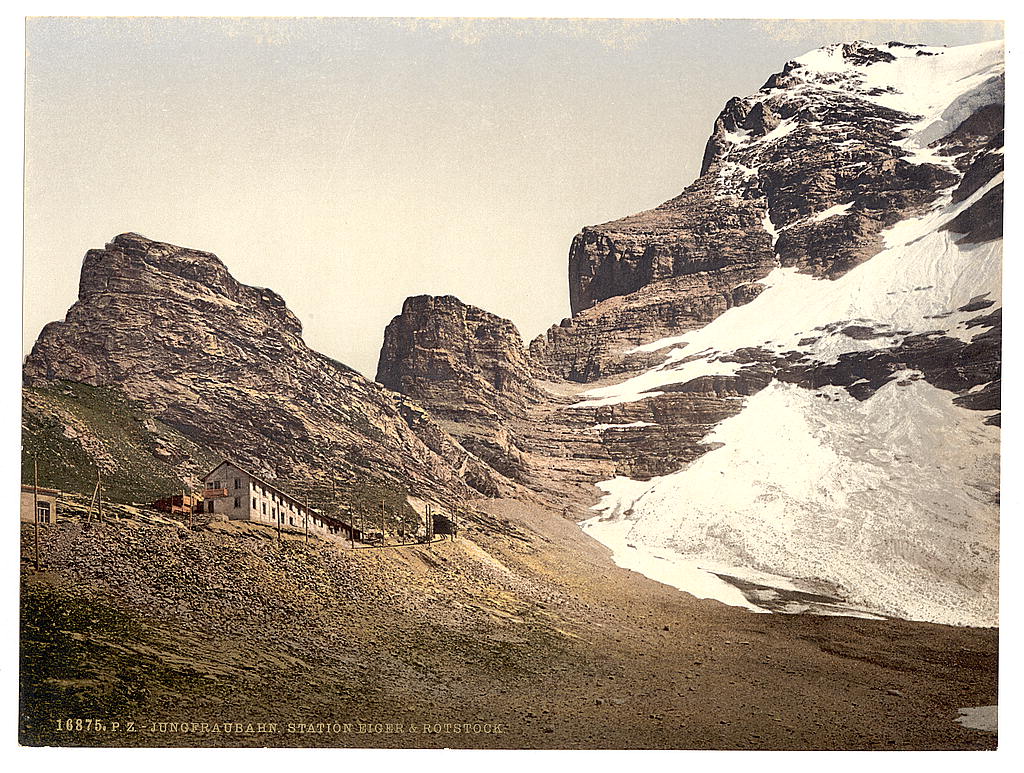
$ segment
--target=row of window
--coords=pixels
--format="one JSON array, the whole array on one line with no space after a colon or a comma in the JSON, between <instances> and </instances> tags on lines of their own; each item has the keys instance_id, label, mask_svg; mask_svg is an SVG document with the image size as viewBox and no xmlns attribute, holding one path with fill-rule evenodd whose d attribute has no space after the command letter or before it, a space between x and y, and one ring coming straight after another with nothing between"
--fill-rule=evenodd
<instances>
[{"instance_id":1,"label":"row of window","mask_svg":"<svg viewBox=\"0 0 1024 773\"><path fill-rule=\"evenodd\" d=\"M222 488L222 481L220 480L207 481L207 489L214 490L218 490ZM241 478L234 478L234 489L237 490L241 488Z\"/></svg>"},{"instance_id":2,"label":"row of window","mask_svg":"<svg viewBox=\"0 0 1024 773\"><path fill-rule=\"evenodd\" d=\"M280 519L283 524L286 509L301 516L301 510L299 505L294 505L285 501L284 497L271 490L260 487L256 482L252 481L253 492L257 494L269 495L271 503L282 507L271 507L270 517L276 521ZM263 516L267 515L267 502L259 503L255 495L252 499L252 510L256 511L259 505ZM218 490L222 488L221 484L227 482L219 480L207 481L207 488L211 490ZM241 508L241 497L235 496L233 506L236 510ZM241 489L241 478L234 478L233 483L236 490ZM295 525L295 517L289 515L289 525ZM208 511L213 513L213 501L208 503Z\"/></svg>"}]
</instances>

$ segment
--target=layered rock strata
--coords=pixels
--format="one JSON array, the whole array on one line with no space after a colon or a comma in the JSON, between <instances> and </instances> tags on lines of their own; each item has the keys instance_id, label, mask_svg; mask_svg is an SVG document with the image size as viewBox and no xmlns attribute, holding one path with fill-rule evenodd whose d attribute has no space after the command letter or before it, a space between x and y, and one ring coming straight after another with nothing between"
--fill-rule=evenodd
<instances>
[{"instance_id":1,"label":"layered rock strata","mask_svg":"<svg viewBox=\"0 0 1024 773\"><path fill-rule=\"evenodd\" d=\"M394 318L385 331L376 378L384 386L413 398L436 418L444 429L458 439L464 446L505 476L522 480L525 470L522 444L511 424L514 419L523 419L541 394L534 383L532 369L518 332L513 323L451 297L416 296L405 301L401 314Z\"/></svg>"},{"instance_id":2,"label":"layered rock strata","mask_svg":"<svg viewBox=\"0 0 1024 773\"><path fill-rule=\"evenodd\" d=\"M402 398L330 358L309 349L302 340L300 322L275 292L238 283L214 254L154 241L131 232L85 254L78 299L64 320L46 325L24 365L24 379L29 386L61 380L118 388L131 399L148 406L156 418L200 444L238 460L256 473L277 479L333 478L341 483L368 478L457 498L470 494L470 486L490 492L496 489L492 471L424 416L408 422Z\"/></svg>"}]
</instances>

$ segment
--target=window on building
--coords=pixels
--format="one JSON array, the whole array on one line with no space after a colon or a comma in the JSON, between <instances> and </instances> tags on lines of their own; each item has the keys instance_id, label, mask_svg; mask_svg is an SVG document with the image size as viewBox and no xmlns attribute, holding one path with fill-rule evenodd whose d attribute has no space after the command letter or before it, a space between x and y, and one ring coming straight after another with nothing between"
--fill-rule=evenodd
<instances>
[{"instance_id":1,"label":"window on building","mask_svg":"<svg viewBox=\"0 0 1024 773\"><path fill-rule=\"evenodd\" d=\"M237 509L241 507L240 501L241 503L240 497L235 497L234 500L234 508Z\"/></svg>"},{"instance_id":2,"label":"window on building","mask_svg":"<svg viewBox=\"0 0 1024 773\"><path fill-rule=\"evenodd\" d=\"M37 501L37 518L40 523L51 523L51 503L43 501Z\"/></svg>"},{"instance_id":3,"label":"window on building","mask_svg":"<svg viewBox=\"0 0 1024 773\"><path fill-rule=\"evenodd\" d=\"M214 501L211 500L206 502L207 507L206 508L207 513L213 513L214 511Z\"/></svg>"},{"instance_id":4,"label":"window on building","mask_svg":"<svg viewBox=\"0 0 1024 773\"><path fill-rule=\"evenodd\" d=\"M294 518L290 517L289 516L289 521L290 525L294 526L295 525Z\"/></svg>"},{"instance_id":5,"label":"window on building","mask_svg":"<svg viewBox=\"0 0 1024 773\"><path fill-rule=\"evenodd\" d=\"M266 502L263 502L262 505L262 513L265 515L267 512L267 507Z\"/></svg>"},{"instance_id":6,"label":"window on building","mask_svg":"<svg viewBox=\"0 0 1024 773\"><path fill-rule=\"evenodd\" d=\"M235 478L234 481L234 487L237 491L241 486L241 482L239 478Z\"/></svg>"},{"instance_id":7,"label":"window on building","mask_svg":"<svg viewBox=\"0 0 1024 773\"><path fill-rule=\"evenodd\" d=\"M254 497L252 500L252 508L254 511L257 507L257 501Z\"/></svg>"}]
</instances>

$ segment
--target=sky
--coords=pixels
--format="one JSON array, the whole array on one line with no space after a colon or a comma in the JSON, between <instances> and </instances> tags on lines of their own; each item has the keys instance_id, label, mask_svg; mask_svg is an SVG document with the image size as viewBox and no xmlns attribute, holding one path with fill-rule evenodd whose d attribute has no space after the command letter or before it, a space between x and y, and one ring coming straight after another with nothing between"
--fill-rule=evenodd
<instances>
[{"instance_id":1,"label":"sky","mask_svg":"<svg viewBox=\"0 0 1024 773\"><path fill-rule=\"evenodd\" d=\"M526 342L569 314L566 255L579 229L650 208L678 194L696 175L714 119L730 97L754 92L788 60L831 42L856 39L957 45L1002 38L1002 26L996 22L878 21L677 20L153 19L29 19L26 30L24 344L26 354L44 323L62 318L76 297L83 254L125 231L217 254L240 282L277 290L302 321L308 345L374 377L384 328L411 294L451 294L515 322Z\"/></svg>"}]
</instances>

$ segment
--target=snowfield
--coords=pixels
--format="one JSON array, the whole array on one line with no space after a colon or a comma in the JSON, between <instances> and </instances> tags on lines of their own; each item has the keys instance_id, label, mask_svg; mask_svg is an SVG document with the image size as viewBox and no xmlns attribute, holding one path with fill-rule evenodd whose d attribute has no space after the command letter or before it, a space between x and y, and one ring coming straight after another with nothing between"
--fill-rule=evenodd
<instances>
[{"instance_id":1,"label":"snowfield","mask_svg":"<svg viewBox=\"0 0 1024 773\"><path fill-rule=\"evenodd\" d=\"M705 442L724 443L678 472L644 482L618 478L600 485L606 495L595 508L603 514L584 523L584 530L613 549L616 563L706 599L752 607L735 589L700 568L784 587L767 576L826 581L851 605L884 615L962 625L995 625L997 616L999 428L983 424L984 415L951 403L951 394L917 380L891 381L867 401L859 402L841 388L808 389L776 382L750 398L743 412L721 423ZM647 572L656 555L667 556L689 571L672 571L673 561Z\"/></svg>"},{"instance_id":2,"label":"snowfield","mask_svg":"<svg viewBox=\"0 0 1024 773\"><path fill-rule=\"evenodd\" d=\"M583 530L612 549L616 563L698 596L750 609L889 616L971 626L998 626L999 428L983 423L991 414L954 405L954 394L929 385L916 371L906 371L861 402L838 386L814 390L776 381L748 399L740 413L720 423L703 442L713 449L677 472L643 482L619 477L597 484L604 495ZM632 351L666 352L662 364L622 382L586 392L578 406L602 406L643 400L662 394L659 388L707 375L731 375L744 365L721 359L739 348L756 347L779 353L799 351L811 361L833 364L842 353L897 347L909 335L935 331L967 341L986 329L964 324L982 312L957 310L980 297L994 303L985 313L1001 308L1002 239L970 245L942 227L1004 180L1001 173L960 204L951 204L951 191L945 191L931 211L886 230L882 252L835 280L817 279L790 268L776 268L762 282L767 288L748 304L730 309L699 330L646 344ZM798 72L815 88L854 89L873 100L916 117L905 145L918 162L936 162L926 144L949 131L978 107L1002 99L1002 44L994 43L949 49L884 46L897 60L853 67L843 60L841 46L831 46L800 57ZM837 604L789 601L792 590L842 599ZM879 337L853 337L840 332L847 325L871 328ZM817 220L843 214L850 203L816 214ZM732 142L751 141L737 133ZM777 235L766 215L766 230Z\"/></svg>"},{"instance_id":3,"label":"snowfield","mask_svg":"<svg viewBox=\"0 0 1024 773\"><path fill-rule=\"evenodd\" d=\"M620 383L587 391L577 407L613 405L657 395L657 387L686 382L703 375L734 375L742 364L717 360L722 354L746 347L759 347L782 352L799 351L822 363L834 363L841 354L897 345L908 335L938 330L967 341L980 331L963 325L979 313L956 311L979 295L1001 307L1002 239L979 244L957 244L958 235L941 228L1004 180L1002 172L961 203L950 205L948 193L934 210L922 216L902 221L883 233L886 249L836 280L819 279L790 268L777 268L761 281L767 287L752 303L730 309L701 329L636 347L633 351L648 352L670 349L662 365ZM870 327L892 335L878 339L859 339L821 329L838 321ZM799 343L813 337L813 344Z\"/></svg>"}]
</instances>

